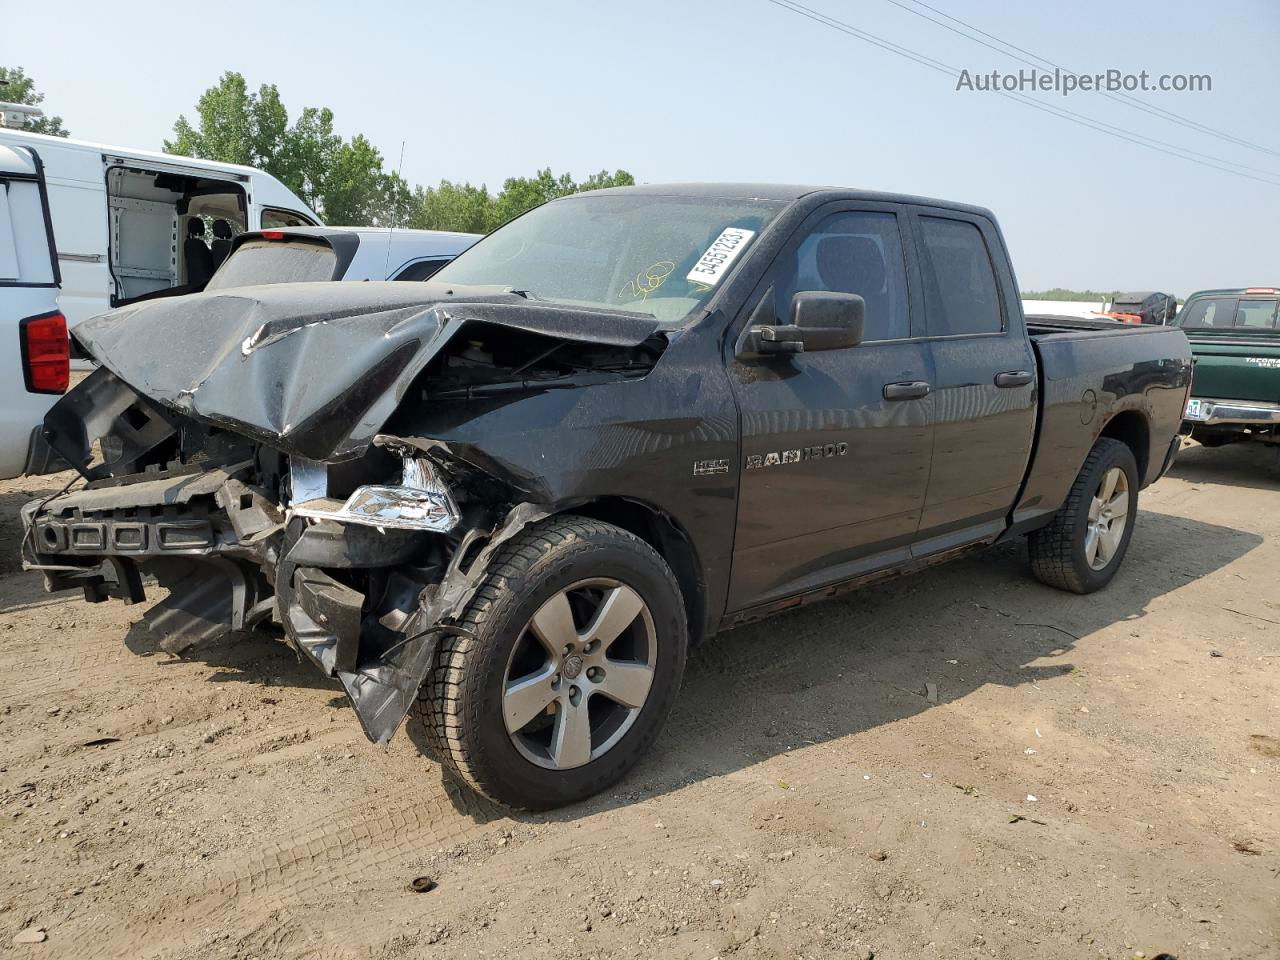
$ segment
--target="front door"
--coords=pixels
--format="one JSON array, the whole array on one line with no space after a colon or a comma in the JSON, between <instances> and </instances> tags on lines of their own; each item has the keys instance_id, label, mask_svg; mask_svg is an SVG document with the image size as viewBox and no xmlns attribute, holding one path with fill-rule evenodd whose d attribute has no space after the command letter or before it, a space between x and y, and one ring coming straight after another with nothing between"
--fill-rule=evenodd
<instances>
[{"instance_id":1,"label":"front door","mask_svg":"<svg viewBox=\"0 0 1280 960\"><path fill-rule=\"evenodd\" d=\"M747 306L753 322L787 322L793 293L812 290L858 293L867 302L864 342L855 347L732 363L731 372L742 420L742 472L729 601L732 612L819 587L906 558L920 519L930 464L930 361L927 344L915 338L907 280L912 257L904 245L901 209L891 204L834 204L817 211L785 247Z\"/></svg>"}]
</instances>

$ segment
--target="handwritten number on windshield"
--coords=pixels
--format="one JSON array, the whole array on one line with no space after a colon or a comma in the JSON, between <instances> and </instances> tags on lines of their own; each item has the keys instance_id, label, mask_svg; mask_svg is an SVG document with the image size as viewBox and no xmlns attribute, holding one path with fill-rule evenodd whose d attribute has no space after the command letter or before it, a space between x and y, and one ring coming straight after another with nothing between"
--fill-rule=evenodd
<instances>
[{"instance_id":1,"label":"handwritten number on windshield","mask_svg":"<svg viewBox=\"0 0 1280 960\"><path fill-rule=\"evenodd\" d=\"M659 260L625 283L619 295L619 300L645 302L649 295L661 287L676 268L676 263L669 260Z\"/></svg>"}]
</instances>

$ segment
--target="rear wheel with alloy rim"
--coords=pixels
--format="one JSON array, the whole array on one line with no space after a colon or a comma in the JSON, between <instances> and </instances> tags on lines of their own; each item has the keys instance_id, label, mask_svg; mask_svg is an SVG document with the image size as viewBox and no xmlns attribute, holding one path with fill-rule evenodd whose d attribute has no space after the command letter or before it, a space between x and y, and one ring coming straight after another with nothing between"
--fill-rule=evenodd
<instances>
[{"instance_id":1,"label":"rear wheel with alloy rim","mask_svg":"<svg viewBox=\"0 0 1280 960\"><path fill-rule=\"evenodd\" d=\"M1089 525L1085 536L1085 559L1094 571L1104 570L1116 556L1128 527L1129 499L1129 482L1124 470L1117 465L1107 469L1090 503L1088 514Z\"/></svg>"},{"instance_id":2,"label":"rear wheel with alloy rim","mask_svg":"<svg viewBox=\"0 0 1280 960\"><path fill-rule=\"evenodd\" d=\"M1049 525L1031 533L1028 539L1033 574L1044 583L1077 593L1090 593L1106 585L1116 573L1128 548L1136 518L1138 479L1135 459L1128 445L1109 438L1100 438L1088 456L1063 505Z\"/></svg>"},{"instance_id":3,"label":"rear wheel with alloy rim","mask_svg":"<svg viewBox=\"0 0 1280 960\"><path fill-rule=\"evenodd\" d=\"M619 527L587 518L563 515L533 525L500 550L459 624L461 631L442 640L435 666L423 686L411 721L435 754L470 786L495 800L527 809L547 809L589 796L623 777L657 735L675 698L683 671L688 629L680 591L668 566L648 544Z\"/></svg>"}]
</instances>

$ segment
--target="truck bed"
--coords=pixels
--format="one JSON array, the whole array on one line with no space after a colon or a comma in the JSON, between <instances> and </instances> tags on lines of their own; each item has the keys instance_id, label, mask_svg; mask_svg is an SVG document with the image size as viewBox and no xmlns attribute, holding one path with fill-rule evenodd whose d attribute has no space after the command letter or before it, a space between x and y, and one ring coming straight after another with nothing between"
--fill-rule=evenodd
<instances>
[{"instance_id":1,"label":"truck bed","mask_svg":"<svg viewBox=\"0 0 1280 960\"><path fill-rule=\"evenodd\" d=\"M1146 456L1138 456L1140 482L1144 487L1159 477L1168 460L1168 438L1179 430L1191 377L1190 348L1184 334L1177 327L1126 324L1106 319L1091 319L1029 314L1025 322L1039 367L1042 413L1037 432L1036 446L1024 489L1013 514L1014 525L1032 524L1062 504L1082 461L1105 428L1111 436L1124 430Z\"/></svg>"}]
</instances>

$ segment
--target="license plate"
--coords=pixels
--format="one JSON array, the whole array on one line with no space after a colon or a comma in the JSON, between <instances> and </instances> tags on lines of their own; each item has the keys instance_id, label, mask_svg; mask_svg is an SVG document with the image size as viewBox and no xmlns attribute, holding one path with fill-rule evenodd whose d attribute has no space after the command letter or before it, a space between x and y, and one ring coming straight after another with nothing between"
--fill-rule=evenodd
<instances>
[{"instance_id":1,"label":"license plate","mask_svg":"<svg viewBox=\"0 0 1280 960\"><path fill-rule=\"evenodd\" d=\"M1202 406L1202 400L1193 398L1188 401L1185 413L1185 418L1191 420L1196 420L1203 419Z\"/></svg>"}]
</instances>

